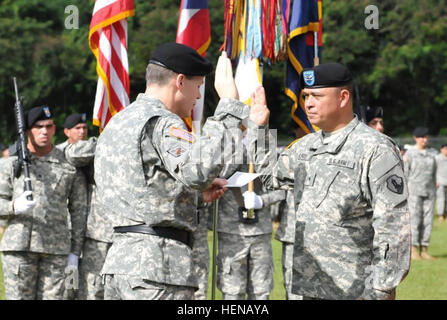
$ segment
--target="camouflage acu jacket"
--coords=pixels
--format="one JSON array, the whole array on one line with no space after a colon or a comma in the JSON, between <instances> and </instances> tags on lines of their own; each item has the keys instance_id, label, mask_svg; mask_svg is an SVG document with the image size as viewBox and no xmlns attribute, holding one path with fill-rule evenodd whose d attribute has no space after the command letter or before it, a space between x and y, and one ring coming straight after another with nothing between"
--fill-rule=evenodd
<instances>
[{"instance_id":1,"label":"camouflage acu jacket","mask_svg":"<svg viewBox=\"0 0 447 320\"><path fill-rule=\"evenodd\" d=\"M380 299L397 286L409 270L410 258L410 224L407 203L408 192L403 170L403 163L392 140L361 123L355 118L330 141L324 144L322 131L307 135L293 145L288 152L279 157L278 162L269 174L264 176L264 182L271 187L289 186L294 181L294 198L297 207L293 265L293 292L301 295L326 299L352 299L365 298Z\"/></svg>"},{"instance_id":2,"label":"camouflage acu jacket","mask_svg":"<svg viewBox=\"0 0 447 320\"><path fill-rule=\"evenodd\" d=\"M12 208L13 200L22 194L24 190L24 179L23 172L17 180L14 175L13 165L18 161L16 156L8 158L0 170L0 215L8 217L8 225L0 245L0 251L25 251L55 254L67 254L71 252L80 255L85 233L87 213L87 188L84 176L65 160L64 154L58 148L53 148L50 153L42 157L30 156L30 173L34 199L38 202L30 214L15 215ZM67 223L67 214L69 214L72 225L71 235Z\"/></svg>"},{"instance_id":3,"label":"camouflage acu jacket","mask_svg":"<svg viewBox=\"0 0 447 320\"><path fill-rule=\"evenodd\" d=\"M420 150L415 147L408 150L405 155L405 171L408 182L409 194L412 196L429 196L434 197L436 190L436 174L437 168L436 159L436 155L428 150Z\"/></svg>"},{"instance_id":4,"label":"camouflage acu jacket","mask_svg":"<svg viewBox=\"0 0 447 320\"><path fill-rule=\"evenodd\" d=\"M202 135L199 139L189 133L182 119L165 108L161 101L140 93L136 101L112 118L98 140L95 156L95 179L101 206L111 215L113 227L145 223L150 226L167 226L194 232L197 225L197 208L199 191L204 190L219 173L223 165L223 161L218 161L224 137L232 128L239 128L242 120L248 117L249 110L244 104L230 99L221 100L215 111L215 115L207 120L202 130ZM137 276L157 282L189 286L196 286L190 247L176 241L149 235L121 234L114 236L114 242L108 253L102 274L117 273ZM130 264L125 261L137 261L140 263ZM148 256L151 260L150 264L146 264Z\"/></svg>"},{"instance_id":5,"label":"camouflage acu jacket","mask_svg":"<svg viewBox=\"0 0 447 320\"><path fill-rule=\"evenodd\" d=\"M97 197L96 186L94 182L94 158L97 140L97 137L92 137L87 140L79 141L66 147L65 151L65 155L68 162L80 169L86 176L88 184L88 203L89 211L87 221L86 237L99 241L111 243L113 231L112 224L108 214L100 210Z\"/></svg>"}]
</instances>

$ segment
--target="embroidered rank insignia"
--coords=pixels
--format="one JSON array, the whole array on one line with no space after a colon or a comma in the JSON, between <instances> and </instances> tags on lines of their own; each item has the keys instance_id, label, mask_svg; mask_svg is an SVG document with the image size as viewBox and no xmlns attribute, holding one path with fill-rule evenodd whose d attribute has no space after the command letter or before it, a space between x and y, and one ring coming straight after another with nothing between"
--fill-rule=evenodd
<instances>
[{"instance_id":1,"label":"embroidered rank insignia","mask_svg":"<svg viewBox=\"0 0 447 320\"><path fill-rule=\"evenodd\" d=\"M175 137L186 141L190 143L194 143L195 141L195 137L192 133L180 128L174 127L172 127L169 133L170 135Z\"/></svg>"},{"instance_id":2,"label":"embroidered rank insignia","mask_svg":"<svg viewBox=\"0 0 447 320\"><path fill-rule=\"evenodd\" d=\"M175 157L180 157L186 150L183 148L179 146L177 146L172 148L167 151L168 153Z\"/></svg>"},{"instance_id":3,"label":"embroidered rank insignia","mask_svg":"<svg viewBox=\"0 0 447 320\"><path fill-rule=\"evenodd\" d=\"M392 175L386 180L387 186L387 187L390 191L394 193L401 194L403 193L404 186L403 182L403 178L396 175Z\"/></svg>"}]
</instances>

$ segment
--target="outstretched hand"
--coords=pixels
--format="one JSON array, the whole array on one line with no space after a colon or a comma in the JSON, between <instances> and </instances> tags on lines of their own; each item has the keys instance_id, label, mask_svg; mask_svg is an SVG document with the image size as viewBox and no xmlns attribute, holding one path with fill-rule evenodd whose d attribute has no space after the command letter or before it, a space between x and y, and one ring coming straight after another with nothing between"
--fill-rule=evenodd
<instances>
[{"instance_id":1,"label":"outstretched hand","mask_svg":"<svg viewBox=\"0 0 447 320\"><path fill-rule=\"evenodd\" d=\"M215 200L219 199L224 193L224 192L228 189L224 186L228 184L228 181L225 179L217 178L215 179L214 179L212 183L207 189L203 191L203 201L206 202L212 202Z\"/></svg>"},{"instance_id":2,"label":"outstretched hand","mask_svg":"<svg viewBox=\"0 0 447 320\"><path fill-rule=\"evenodd\" d=\"M256 123L258 125L264 125L268 124L270 112L267 105L264 87L260 86L251 94L251 105L250 110L249 119Z\"/></svg>"},{"instance_id":3,"label":"outstretched hand","mask_svg":"<svg viewBox=\"0 0 447 320\"><path fill-rule=\"evenodd\" d=\"M226 51L222 51L222 53L218 60L215 72L215 88L218 94L221 99L226 98L232 98L238 100L239 96L233 75L231 60L227 56Z\"/></svg>"}]
</instances>

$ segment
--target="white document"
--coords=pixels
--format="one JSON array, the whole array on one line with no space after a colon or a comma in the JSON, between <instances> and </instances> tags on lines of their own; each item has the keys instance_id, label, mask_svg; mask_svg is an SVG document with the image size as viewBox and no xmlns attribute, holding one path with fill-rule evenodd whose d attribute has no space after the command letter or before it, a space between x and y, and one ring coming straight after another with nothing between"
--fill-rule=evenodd
<instances>
[{"instance_id":1,"label":"white document","mask_svg":"<svg viewBox=\"0 0 447 320\"><path fill-rule=\"evenodd\" d=\"M228 184L224 187L230 187L228 188L235 187L241 187L247 184L252 181L260 175L259 173L251 173L239 172L235 172L228 180L227 178Z\"/></svg>"}]
</instances>

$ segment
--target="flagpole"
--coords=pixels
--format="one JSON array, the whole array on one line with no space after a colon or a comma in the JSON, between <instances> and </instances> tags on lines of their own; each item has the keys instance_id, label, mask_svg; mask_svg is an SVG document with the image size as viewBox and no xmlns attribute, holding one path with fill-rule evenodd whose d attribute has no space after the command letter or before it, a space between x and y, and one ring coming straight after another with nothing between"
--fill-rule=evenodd
<instances>
[{"instance_id":1,"label":"flagpole","mask_svg":"<svg viewBox=\"0 0 447 320\"><path fill-rule=\"evenodd\" d=\"M318 66L319 64L318 47L318 32L314 32L314 66Z\"/></svg>"},{"instance_id":2,"label":"flagpole","mask_svg":"<svg viewBox=\"0 0 447 320\"><path fill-rule=\"evenodd\" d=\"M254 192L254 182L252 181L250 181L248 185L248 191L250 192ZM251 219L254 215L254 209L249 209L247 213L247 217ZM254 168L253 163L249 163L249 173L254 173Z\"/></svg>"},{"instance_id":3,"label":"flagpole","mask_svg":"<svg viewBox=\"0 0 447 320\"><path fill-rule=\"evenodd\" d=\"M212 284L211 299L215 301L216 281L216 270L217 262L216 264L217 248L217 236L216 238L217 230L218 208L218 204L219 200L218 199L214 201L213 220L213 231L212 260Z\"/></svg>"}]
</instances>

